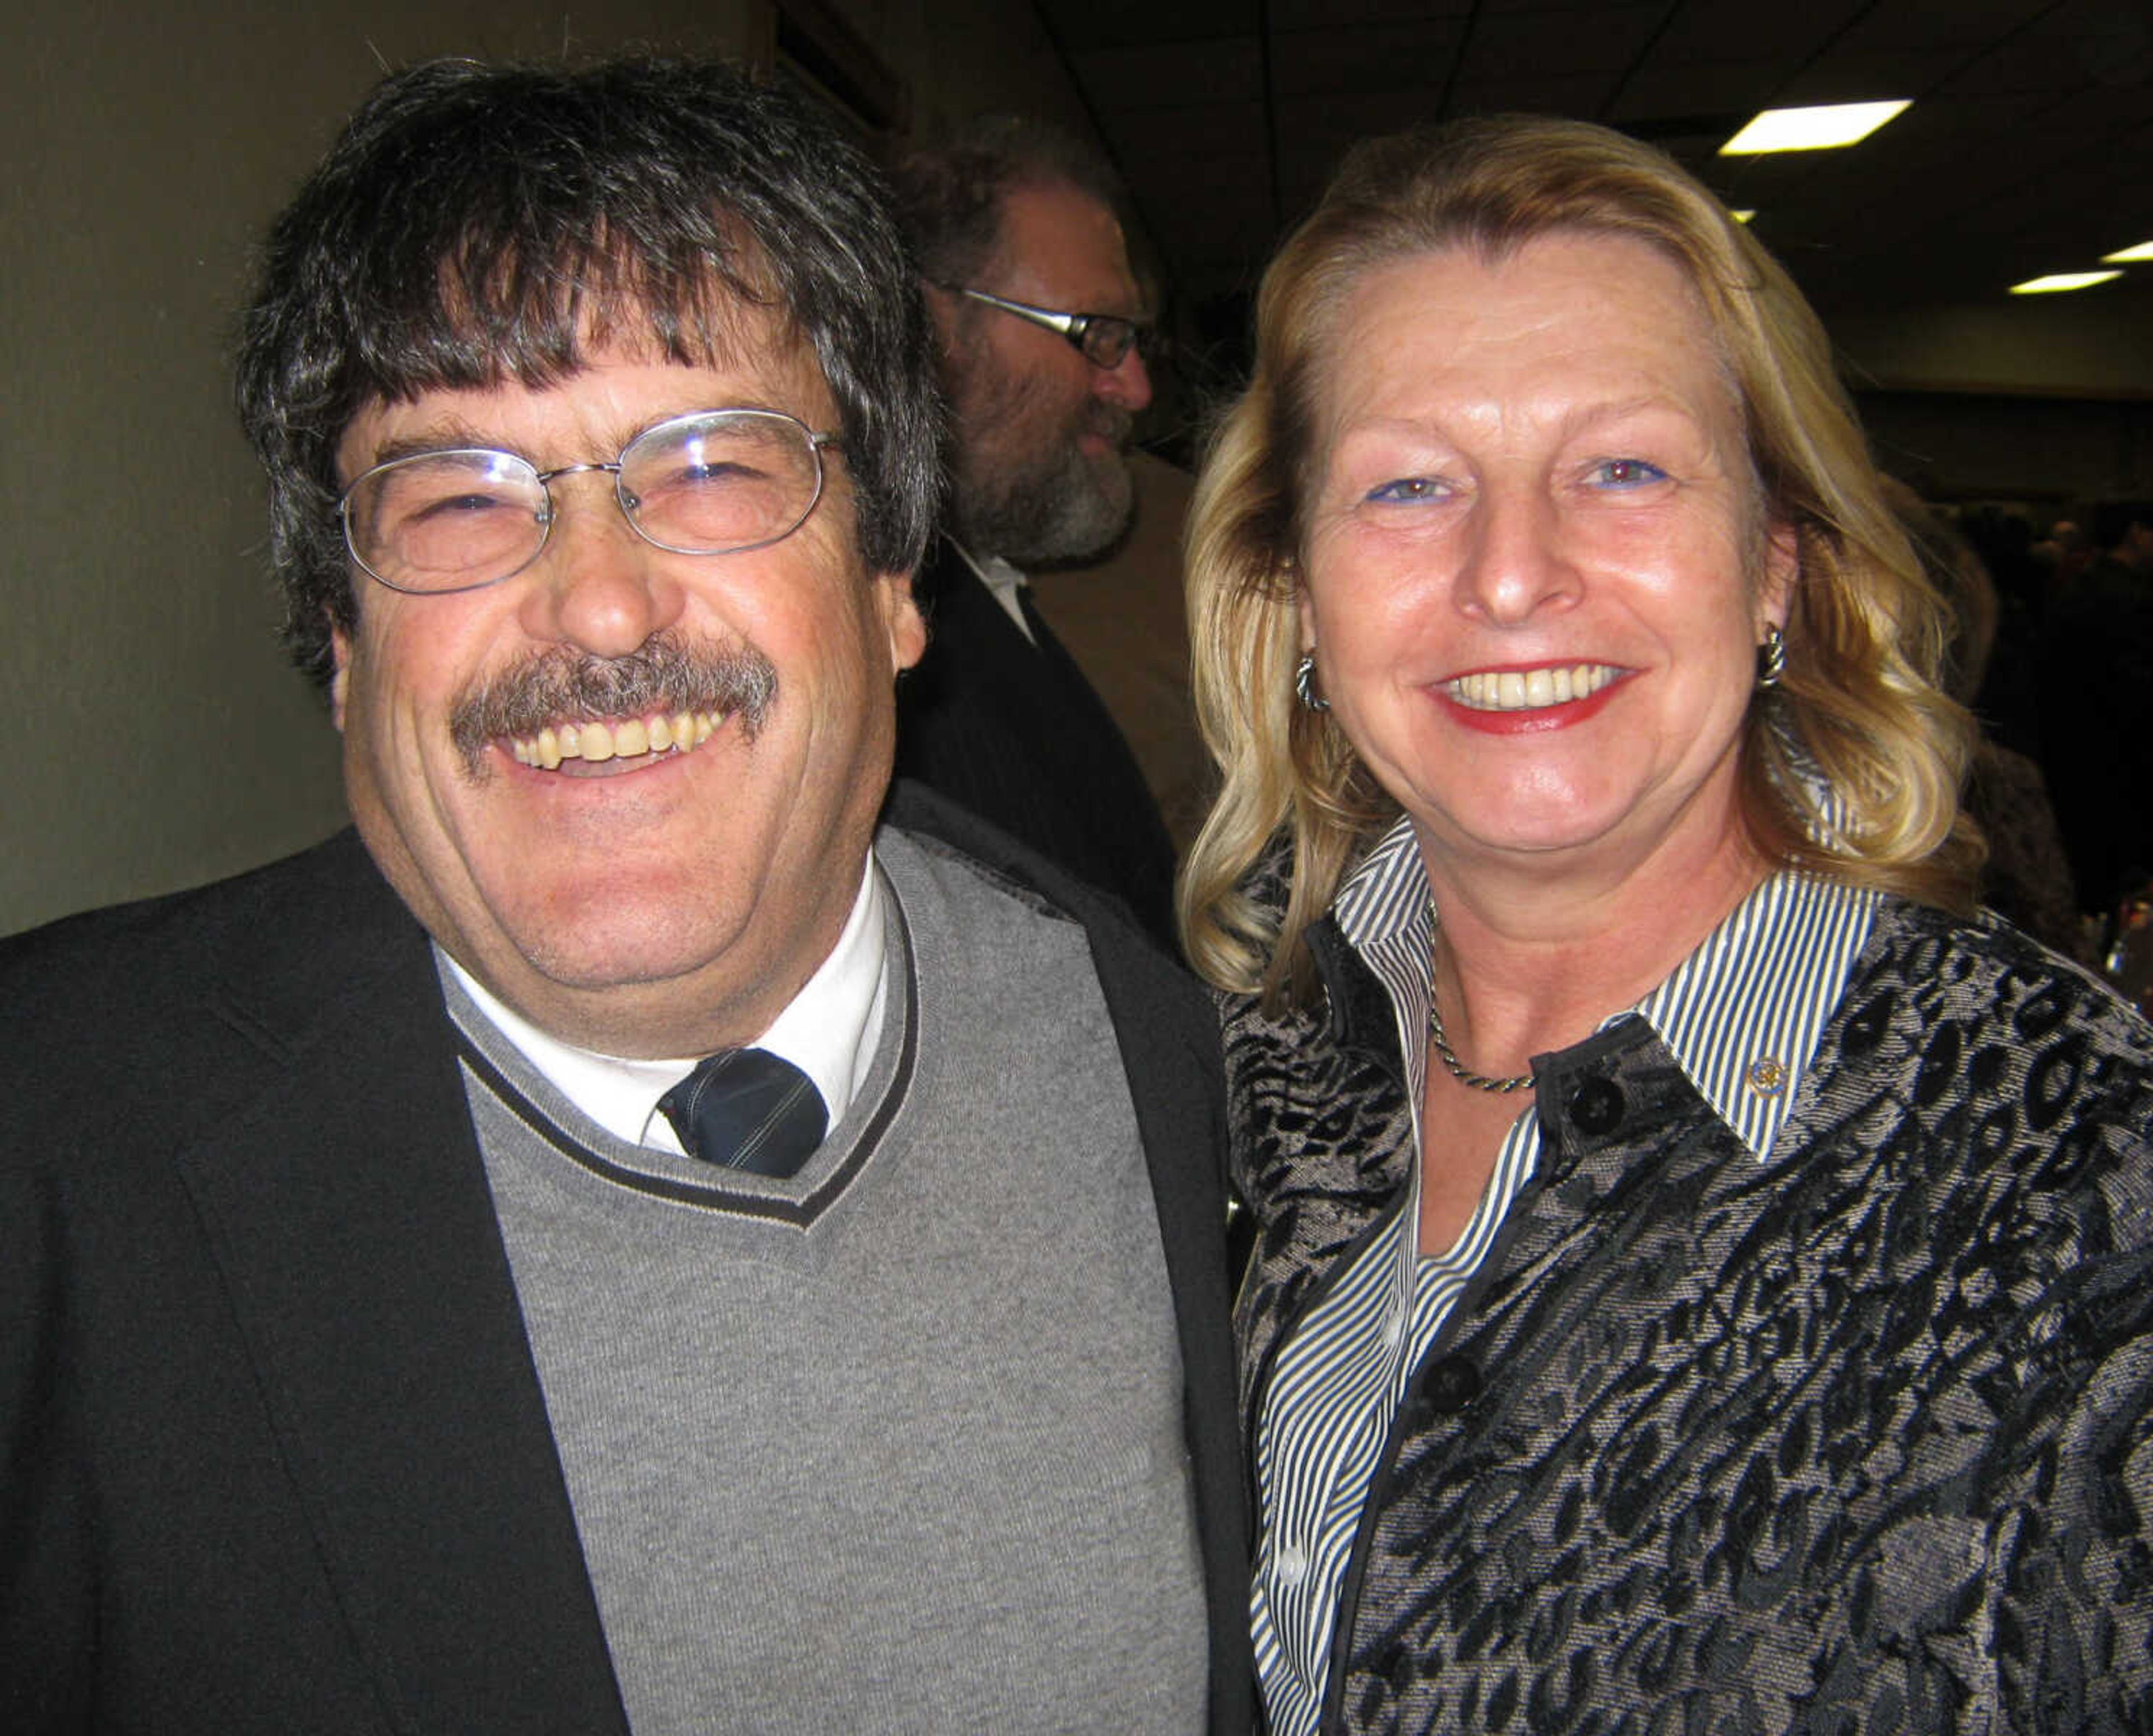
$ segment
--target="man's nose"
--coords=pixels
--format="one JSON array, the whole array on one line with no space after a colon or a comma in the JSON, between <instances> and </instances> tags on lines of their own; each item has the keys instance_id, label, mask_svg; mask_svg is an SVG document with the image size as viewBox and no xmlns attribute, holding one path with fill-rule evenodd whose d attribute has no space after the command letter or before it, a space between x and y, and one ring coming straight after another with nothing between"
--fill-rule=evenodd
<instances>
[{"instance_id":1,"label":"man's nose","mask_svg":"<svg viewBox=\"0 0 2153 1736\"><path fill-rule=\"evenodd\" d=\"M1093 391L1099 398L1132 414L1141 412L1150 402L1153 394L1146 367L1138 348L1132 344L1122 360L1112 368L1094 368Z\"/></svg>"},{"instance_id":2,"label":"man's nose","mask_svg":"<svg viewBox=\"0 0 2153 1736\"><path fill-rule=\"evenodd\" d=\"M598 657L618 657L637 651L654 634L677 623L685 609L685 591L669 569L664 554L639 535L621 510L607 475L594 473L586 476L555 479L550 485L555 520L542 556L526 571L522 623L532 637L572 646Z\"/></svg>"}]
</instances>

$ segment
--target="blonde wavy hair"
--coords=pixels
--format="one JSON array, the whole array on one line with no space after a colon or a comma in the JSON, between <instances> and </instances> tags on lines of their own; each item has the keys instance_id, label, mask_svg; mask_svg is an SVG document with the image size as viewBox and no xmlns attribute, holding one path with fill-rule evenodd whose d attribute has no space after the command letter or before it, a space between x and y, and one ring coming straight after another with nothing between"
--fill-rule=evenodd
<instances>
[{"instance_id":1,"label":"blonde wavy hair","mask_svg":"<svg viewBox=\"0 0 2153 1736\"><path fill-rule=\"evenodd\" d=\"M1741 810L1753 842L1769 860L1952 910L1969 909L1983 847L1957 805L1972 724L1938 680L1948 639L1947 615L1885 496L1820 322L1784 272L1707 190L1662 152L1591 123L1514 115L1476 119L1367 142L1351 152L1317 209L1289 239L1265 274L1259 299L1255 375L1215 430L1190 510L1187 579L1197 712L1222 785L1180 877L1179 911L1188 957L1219 987L1260 995L1270 1010L1317 998L1303 938L1355 861L1398 812L1328 716L1296 703L1298 505L1319 457L1313 436L1330 337L1348 296L1370 272L1402 258L1465 246L1496 261L1550 231L1630 237L1653 246L1682 267L1698 293L1738 399L1764 524L1789 528L1798 551L1781 683L1751 704L1742 747ZM1276 850L1289 884L1283 911L1250 894L1250 871ZM1831 795L1825 812L1816 800L1818 774Z\"/></svg>"}]
</instances>

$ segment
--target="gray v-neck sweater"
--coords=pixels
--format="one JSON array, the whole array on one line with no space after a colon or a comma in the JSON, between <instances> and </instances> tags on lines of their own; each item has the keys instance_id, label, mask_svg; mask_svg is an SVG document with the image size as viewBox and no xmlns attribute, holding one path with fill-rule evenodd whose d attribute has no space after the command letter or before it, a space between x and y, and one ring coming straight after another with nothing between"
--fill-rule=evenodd
<instances>
[{"instance_id":1,"label":"gray v-neck sweater","mask_svg":"<svg viewBox=\"0 0 2153 1736\"><path fill-rule=\"evenodd\" d=\"M1186 1731L1203 1728L1206 1670L1204 1591L1183 1442L1182 1371L1157 1220L1120 1058L1082 930L961 857L886 830L876 854L893 893L888 1011L868 1085L791 1181L732 1175L616 1141L568 1104L452 988L472 1112L616 1672L638 1736L715 1730Z\"/></svg>"}]
</instances>

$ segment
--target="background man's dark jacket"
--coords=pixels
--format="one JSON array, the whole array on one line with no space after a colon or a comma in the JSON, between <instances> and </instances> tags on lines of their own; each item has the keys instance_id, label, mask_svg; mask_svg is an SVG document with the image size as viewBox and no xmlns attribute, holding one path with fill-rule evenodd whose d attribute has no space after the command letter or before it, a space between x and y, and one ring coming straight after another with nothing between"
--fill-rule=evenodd
<instances>
[{"instance_id":1,"label":"background man's dark jacket","mask_svg":"<svg viewBox=\"0 0 2153 1736\"><path fill-rule=\"evenodd\" d=\"M1173 949L1173 846L1138 763L1115 722L1072 658L1050 632L1035 646L946 538L936 538L914 584L929 628L927 653L898 683L898 774L933 788L1077 876L1122 898L1156 940Z\"/></svg>"}]
</instances>

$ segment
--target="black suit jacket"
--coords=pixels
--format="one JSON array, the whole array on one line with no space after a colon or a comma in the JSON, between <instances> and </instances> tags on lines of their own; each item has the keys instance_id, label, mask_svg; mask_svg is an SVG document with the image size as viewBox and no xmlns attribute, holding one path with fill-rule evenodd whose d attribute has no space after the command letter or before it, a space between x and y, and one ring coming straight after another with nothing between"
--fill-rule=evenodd
<instances>
[{"instance_id":1,"label":"black suit jacket","mask_svg":"<svg viewBox=\"0 0 2153 1736\"><path fill-rule=\"evenodd\" d=\"M147 1728L183 1732L623 1733L624 1718L487 1189L426 938L349 832L298 857L200 892L80 917L0 944L0 1019L12 1069L0 1116L0 1724L13 1733ZM1219 1190L1222 1129L1214 1022L1153 952L1087 894L1043 869L1035 883L1087 921L1121 1042L1155 1186L1188 1373L1188 1419L1214 1624L1214 1728L1245 1730L1251 1718L1245 1630L1247 1517L1236 1443ZM963 818L899 801L899 823L970 835ZM1005 873L1031 865L1002 849Z\"/></svg>"},{"instance_id":2,"label":"black suit jacket","mask_svg":"<svg viewBox=\"0 0 2153 1736\"><path fill-rule=\"evenodd\" d=\"M1158 807L1125 739L1073 659L1034 612L1040 643L1029 640L946 538L937 538L914 583L930 632L926 656L898 684L898 774L938 790L1071 873L1119 896L1163 946L1174 947L1172 907L1174 851Z\"/></svg>"}]
</instances>

